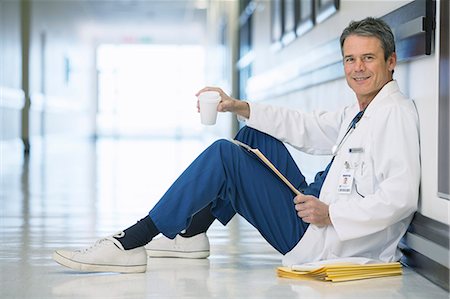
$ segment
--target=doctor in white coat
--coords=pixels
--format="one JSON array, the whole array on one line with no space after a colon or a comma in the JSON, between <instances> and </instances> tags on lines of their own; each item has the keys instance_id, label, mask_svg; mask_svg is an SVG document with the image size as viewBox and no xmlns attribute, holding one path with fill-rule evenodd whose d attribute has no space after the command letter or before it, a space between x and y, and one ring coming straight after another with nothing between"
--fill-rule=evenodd
<instances>
[{"instance_id":1,"label":"doctor in white coat","mask_svg":"<svg viewBox=\"0 0 450 299\"><path fill-rule=\"evenodd\" d=\"M284 264L304 263L315 260L362 256L388 262L398 260L401 256L397 246L406 231L417 208L420 178L419 120L413 102L401 93L393 75L396 64L396 55L390 43L365 32L361 22L356 22L344 31L341 37L342 54L346 80L351 89L355 92L357 103L335 112L319 112L308 114L289 109L235 101L231 99L222 102L221 111L235 111L247 120L247 125L267 133L305 152L312 154L334 154L334 160L325 181L319 199L312 196L298 195L295 200L298 216L311 225L295 248L284 256ZM349 130L347 125L360 110L364 113L357 125Z\"/></svg>"},{"instance_id":2,"label":"doctor in white coat","mask_svg":"<svg viewBox=\"0 0 450 299\"><path fill-rule=\"evenodd\" d=\"M376 20L370 18L360 22L354 22L341 34L341 45L346 81L355 94L357 102L336 112L318 112L310 114L288 109L238 101L228 99L222 102L221 111L234 111L246 119L247 125L269 134L307 153L314 154L334 154L334 160L324 182L319 198L309 195L298 195L294 200L298 216L311 225L296 246L284 256L284 264L289 265L314 261L347 257L364 257L387 262L400 260L401 254L396 246L406 231L417 208L420 177L420 159L418 117L414 103L400 92L397 82L393 78L396 59L394 40L374 35L371 31L366 31L365 26ZM354 128L347 127L358 112L364 113Z\"/></svg>"},{"instance_id":3,"label":"doctor in white coat","mask_svg":"<svg viewBox=\"0 0 450 299\"><path fill-rule=\"evenodd\" d=\"M358 40L358 43L367 43L369 47L360 50L352 47L353 43L347 41L344 45L344 52L350 61L345 63L347 80L355 91L359 102L336 112L321 112L309 114L250 103L251 115L247 121L248 125L268 133L308 153L315 154L332 154L334 149L334 160L323 184L319 198L309 195L298 195L294 200L298 214L304 221L312 224L294 249L285 255L284 264L288 265L328 259L336 259L344 257L364 257L387 262L399 260L401 256L397 246L407 229L417 207L420 175L418 124L417 114L413 103L400 93L397 83L392 80L386 64L384 73L386 77L377 86L375 77L381 73L380 63L372 61L368 63L363 60L377 60L366 55L382 55L376 38L352 36L347 40ZM348 130L347 125L358 111L365 111L356 128ZM372 81L375 88L381 88L376 94L364 93L370 91L368 82L361 82L361 75L364 81ZM395 57L391 57L391 67L395 66Z\"/></svg>"},{"instance_id":4,"label":"doctor in white coat","mask_svg":"<svg viewBox=\"0 0 450 299\"><path fill-rule=\"evenodd\" d=\"M147 216L119 234L102 239L88 249L77 251L57 250L53 257L59 263L70 268L85 271L146 272L147 255L164 257L206 258L209 254L209 243L205 232L216 218L225 225L237 212L257 228L266 240L283 255L283 264L288 265L342 258L360 257L386 262L397 261L401 256L397 246L406 231L417 208L420 177L420 167L418 118L414 103L401 93L393 76L396 60L394 37L389 27L381 19L367 18L350 24L341 34L341 47L346 80L356 97L355 104L332 112L326 111L310 113L237 100L229 96L218 87L207 87L199 91L218 91L222 97L218 111L236 113L247 125L236 137L246 142L259 142L274 163L303 193L296 196L256 158L227 140L219 140L204 151L174 183ZM305 153L333 155L333 159L325 171L318 174L314 183L308 185L284 146L282 142L288 143ZM166 237L152 239L161 233Z\"/></svg>"}]
</instances>

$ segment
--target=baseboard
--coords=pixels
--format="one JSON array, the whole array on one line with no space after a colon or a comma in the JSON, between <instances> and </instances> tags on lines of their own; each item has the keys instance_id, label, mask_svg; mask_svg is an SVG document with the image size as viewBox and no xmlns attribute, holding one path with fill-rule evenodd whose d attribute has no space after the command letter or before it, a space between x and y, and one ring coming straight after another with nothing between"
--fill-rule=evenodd
<instances>
[{"instance_id":1,"label":"baseboard","mask_svg":"<svg viewBox=\"0 0 450 299\"><path fill-rule=\"evenodd\" d=\"M449 226L445 224L438 222L417 212L414 218L407 233L401 242L400 247L404 255L402 259L402 263L411 268L421 275L442 288L449 291Z\"/></svg>"}]
</instances>

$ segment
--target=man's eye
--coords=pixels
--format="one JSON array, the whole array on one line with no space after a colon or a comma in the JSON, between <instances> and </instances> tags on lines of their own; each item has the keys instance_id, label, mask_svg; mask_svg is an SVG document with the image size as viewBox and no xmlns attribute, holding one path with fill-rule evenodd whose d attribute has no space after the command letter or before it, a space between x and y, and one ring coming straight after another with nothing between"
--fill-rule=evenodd
<instances>
[{"instance_id":1,"label":"man's eye","mask_svg":"<svg viewBox=\"0 0 450 299\"><path fill-rule=\"evenodd\" d=\"M364 61L371 61L375 58L372 56L365 56L364 59Z\"/></svg>"},{"instance_id":2,"label":"man's eye","mask_svg":"<svg viewBox=\"0 0 450 299\"><path fill-rule=\"evenodd\" d=\"M351 63L355 60L351 57L348 57L344 59L344 63Z\"/></svg>"}]
</instances>

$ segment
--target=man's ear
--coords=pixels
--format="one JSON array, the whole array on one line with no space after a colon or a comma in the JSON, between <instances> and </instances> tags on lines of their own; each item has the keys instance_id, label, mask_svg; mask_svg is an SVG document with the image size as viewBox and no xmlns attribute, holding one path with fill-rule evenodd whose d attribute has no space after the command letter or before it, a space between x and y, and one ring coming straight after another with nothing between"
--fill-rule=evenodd
<instances>
[{"instance_id":1,"label":"man's ear","mask_svg":"<svg viewBox=\"0 0 450 299\"><path fill-rule=\"evenodd\" d=\"M389 58L388 56L387 62L389 71L391 71L392 72L395 68L397 60L397 57L395 52L393 52L390 56Z\"/></svg>"}]
</instances>

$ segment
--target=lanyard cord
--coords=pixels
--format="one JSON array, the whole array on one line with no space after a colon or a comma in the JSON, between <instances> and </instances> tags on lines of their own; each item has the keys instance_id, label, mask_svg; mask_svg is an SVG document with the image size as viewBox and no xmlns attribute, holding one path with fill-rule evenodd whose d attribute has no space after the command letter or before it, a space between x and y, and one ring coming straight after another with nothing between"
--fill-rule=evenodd
<instances>
[{"instance_id":1,"label":"lanyard cord","mask_svg":"<svg viewBox=\"0 0 450 299\"><path fill-rule=\"evenodd\" d=\"M349 130L350 128L350 127L354 129L355 129L356 125L361 119L364 114L365 110L365 109L361 111L357 113L358 114L354 117L349 126Z\"/></svg>"},{"instance_id":2,"label":"lanyard cord","mask_svg":"<svg viewBox=\"0 0 450 299\"><path fill-rule=\"evenodd\" d=\"M356 124L360 121L363 115L364 115L365 109L356 114L356 115L352 120L349 125L347 130L345 134L337 145L333 146L332 151L333 156L335 156L339 150L341 146L348 136L350 132L356 128Z\"/></svg>"}]
</instances>

